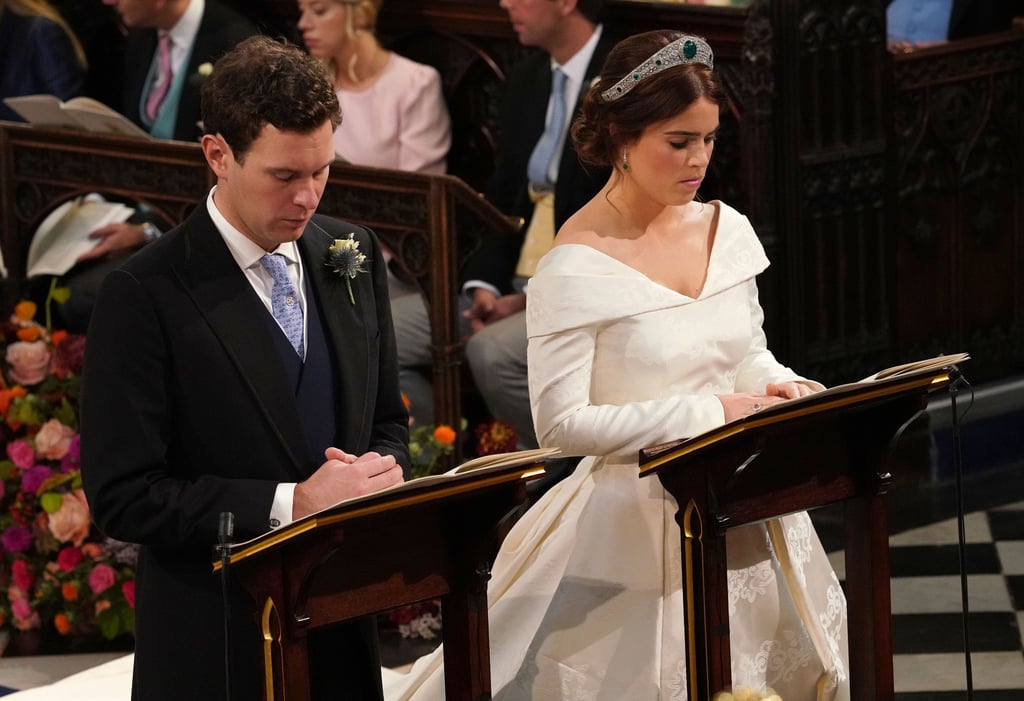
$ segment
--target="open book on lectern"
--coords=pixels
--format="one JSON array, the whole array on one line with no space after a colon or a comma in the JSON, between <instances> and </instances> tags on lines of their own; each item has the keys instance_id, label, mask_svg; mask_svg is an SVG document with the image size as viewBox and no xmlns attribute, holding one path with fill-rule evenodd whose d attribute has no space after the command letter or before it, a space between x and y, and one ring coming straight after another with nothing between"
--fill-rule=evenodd
<instances>
[{"instance_id":1,"label":"open book on lectern","mask_svg":"<svg viewBox=\"0 0 1024 701\"><path fill-rule=\"evenodd\" d=\"M233 543L229 549L234 554L268 538L287 538L292 533L302 532L316 526L319 519L370 509L381 510L398 507L406 503L406 498L413 500L431 498L431 494L449 487L470 489L490 479L500 480L505 473L513 473L519 468L537 465L562 453L558 448L539 448L481 456L467 461L443 473L416 478L370 494L343 500L322 510L306 516L278 529L244 542ZM521 479L532 479L544 475L544 469L539 468L522 473Z\"/></svg>"},{"instance_id":2,"label":"open book on lectern","mask_svg":"<svg viewBox=\"0 0 1024 701\"><path fill-rule=\"evenodd\" d=\"M858 381L837 385L816 393L775 403L759 412L735 420L695 436L649 447L640 451L639 461L641 473L646 473L653 468L644 466L667 452L690 448L695 449L744 430L746 426L759 425L789 418L842 407L894 393L905 387L926 386L932 383L948 381L950 372L959 363L969 359L969 353L954 353L898 365L881 370Z\"/></svg>"}]
</instances>

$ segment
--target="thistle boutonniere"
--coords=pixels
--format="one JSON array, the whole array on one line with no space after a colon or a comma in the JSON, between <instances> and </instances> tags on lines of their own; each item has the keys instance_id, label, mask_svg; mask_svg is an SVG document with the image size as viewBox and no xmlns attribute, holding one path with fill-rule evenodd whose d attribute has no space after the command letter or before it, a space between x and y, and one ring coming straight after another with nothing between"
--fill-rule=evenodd
<instances>
[{"instance_id":1,"label":"thistle boutonniere","mask_svg":"<svg viewBox=\"0 0 1024 701\"><path fill-rule=\"evenodd\" d=\"M333 243L328 250L326 265L335 273L342 277L346 283L351 303L355 304L351 281L359 273L368 272L363 265L366 260L366 255L359 251L359 242L354 239L354 233L350 233L347 239L335 239Z\"/></svg>"}]
</instances>

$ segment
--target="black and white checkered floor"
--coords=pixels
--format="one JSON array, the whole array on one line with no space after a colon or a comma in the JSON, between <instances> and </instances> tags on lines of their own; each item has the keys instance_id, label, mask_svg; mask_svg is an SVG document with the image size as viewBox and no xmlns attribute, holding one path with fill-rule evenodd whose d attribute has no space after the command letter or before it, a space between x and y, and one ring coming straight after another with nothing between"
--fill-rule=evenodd
<instances>
[{"instance_id":1,"label":"black and white checkered floor","mask_svg":"<svg viewBox=\"0 0 1024 701\"><path fill-rule=\"evenodd\" d=\"M967 682L957 522L954 517L893 535L890 539L895 688L897 701L942 701L967 698ZM1021 701L1024 697L1024 660L1021 631L1024 625L1024 500L966 515L965 522L969 601L967 624L970 646L974 701ZM845 569L841 550L829 554L840 577ZM1024 482L1019 482L1016 491L1024 491Z\"/></svg>"}]
</instances>

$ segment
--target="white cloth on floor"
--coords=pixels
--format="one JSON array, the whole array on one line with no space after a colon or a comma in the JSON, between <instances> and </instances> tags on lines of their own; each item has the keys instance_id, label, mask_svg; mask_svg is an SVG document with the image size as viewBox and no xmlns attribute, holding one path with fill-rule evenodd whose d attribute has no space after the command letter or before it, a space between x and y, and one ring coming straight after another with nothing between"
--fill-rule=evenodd
<instances>
[{"instance_id":1,"label":"white cloth on floor","mask_svg":"<svg viewBox=\"0 0 1024 701\"><path fill-rule=\"evenodd\" d=\"M129 654L69 676L51 684L14 693L3 697L5 701L127 701L131 698L131 685L134 654Z\"/></svg>"}]
</instances>

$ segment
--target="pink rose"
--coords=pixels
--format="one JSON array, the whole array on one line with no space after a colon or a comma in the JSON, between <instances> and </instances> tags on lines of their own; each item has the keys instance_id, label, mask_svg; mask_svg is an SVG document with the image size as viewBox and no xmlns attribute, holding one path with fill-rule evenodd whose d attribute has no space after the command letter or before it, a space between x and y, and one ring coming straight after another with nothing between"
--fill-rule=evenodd
<instances>
[{"instance_id":1,"label":"pink rose","mask_svg":"<svg viewBox=\"0 0 1024 701\"><path fill-rule=\"evenodd\" d=\"M8 456L15 465L23 469L27 469L35 464L35 453L34 449L27 441L19 439L11 442L7 445L6 450Z\"/></svg>"},{"instance_id":2,"label":"pink rose","mask_svg":"<svg viewBox=\"0 0 1024 701\"><path fill-rule=\"evenodd\" d=\"M135 584L134 580L128 580L123 583L121 589L123 595L130 607L134 609L135 607Z\"/></svg>"},{"instance_id":3,"label":"pink rose","mask_svg":"<svg viewBox=\"0 0 1024 701\"><path fill-rule=\"evenodd\" d=\"M103 564L99 564L89 573L88 580L89 585L94 594L99 594L113 585L116 579L116 573L110 566Z\"/></svg>"},{"instance_id":4,"label":"pink rose","mask_svg":"<svg viewBox=\"0 0 1024 701\"><path fill-rule=\"evenodd\" d=\"M28 602L23 597L15 600L12 600L11 605L12 612L17 619L28 619L31 614L31 608Z\"/></svg>"},{"instance_id":5,"label":"pink rose","mask_svg":"<svg viewBox=\"0 0 1024 701\"><path fill-rule=\"evenodd\" d=\"M51 351L45 342L41 341L25 342L19 341L9 345L7 349L6 360L12 366L9 375L12 380L23 385L34 385L40 383L48 373L51 357Z\"/></svg>"},{"instance_id":6,"label":"pink rose","mask_svg":"<svg viewBox=\"0 0 1024 701\"><path fill-rule=\"evenodd\" d=\"M16 586L10 586L7 593L11 606L11 610L14 617L14 626L19 630L28 630L40 627L41 621L38 613L32 609L28 599L27 594Z\"/></svg>"},{"instance_id":7,"label":"pink rose","mask_svg":"<svg viewBox=\"0 0 1024 701\"><path fill-rule=\"evenodd\" d=\"M73 429L63 424L57 418L52 418L43 425L35 436L35 448L38 455L51 460L59 460L67 454L71 441L75 434Z\"/></svg>"},{"instance_id":8,"label":"pink rose","mask_svg":"<svg viewBox=\"0 0 1024 701\"><path fill-rule=\"evenodd\" d=\"M61 542L72 542L79 547L90 532L90 514L83 489L77 489L71 492L64 494L59 509L49 516L48 523L49 530L56 539Z\"/></svg>"}]
</instances>

